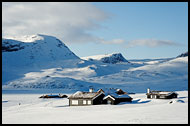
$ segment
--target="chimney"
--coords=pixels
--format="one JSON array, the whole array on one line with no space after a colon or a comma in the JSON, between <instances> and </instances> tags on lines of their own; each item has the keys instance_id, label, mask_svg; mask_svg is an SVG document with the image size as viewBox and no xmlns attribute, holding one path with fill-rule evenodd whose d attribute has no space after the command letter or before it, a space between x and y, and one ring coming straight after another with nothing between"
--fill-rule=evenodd
<instances>
[{"instance_id":1,"label":"chimney","mask_svg":"<svg viewBox=\"0 0 190 126\"><path fill-rule=\"evenodd\" d=\"M150 93L150 88L148 88L147 91L147 93Z\"/></svg>"},{"instance_id":2,"label":"chimney","mask_svg":"<svg viewBox=\"0 0 190 126\"><path fill-rule=\"evenodd\" d=\"M89 91L90 92L92 93L93 92L93 88L90 88Z\"/></svg>"}]
</instances>

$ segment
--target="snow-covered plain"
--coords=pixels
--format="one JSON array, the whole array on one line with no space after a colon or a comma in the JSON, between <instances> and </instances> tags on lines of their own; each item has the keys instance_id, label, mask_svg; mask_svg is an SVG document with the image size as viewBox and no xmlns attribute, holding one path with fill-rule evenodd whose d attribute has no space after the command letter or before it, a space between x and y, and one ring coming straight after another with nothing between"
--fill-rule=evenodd
<instances>
[{"instance_id":1,"label":"snow-covered plain","mask_svg":"<svg viewBox=\"0 0 190 126\"><path fill-rule=\"evenodd\" d=\"M5 124L188 124L188 91L176 91L179 95L178 98L172 99L147 99L145 93L139 93L130 95L133 99L132 103L121 103L117 105L102 105L80 106L68 106L69 102L68 98L60 99L43 99L37 98L43 94L2 94L2 123ZM69 96L70 94L66 94ZM171 103L169 102L174 101Z\"/></svg>"}]
</instances>

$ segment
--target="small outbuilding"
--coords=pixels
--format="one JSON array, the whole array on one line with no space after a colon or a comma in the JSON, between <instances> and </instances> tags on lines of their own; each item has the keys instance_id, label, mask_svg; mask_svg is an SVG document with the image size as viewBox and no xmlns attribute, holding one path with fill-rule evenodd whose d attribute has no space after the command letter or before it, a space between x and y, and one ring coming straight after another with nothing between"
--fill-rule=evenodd
<instances>
[{"instance_id":1,"label":"small outbuilding","mask_svg":"<svg viewBox=\"0 0 190 126\"><path fill-rule=\"evenodd\" d=\"M120 103L123 102L131 102L132 100L132 99L127 93L120 89L116 89L112 88L108 90L105 94L105 96L103 100L104 100L104 103L109 104L115 105Z\"/></svg>"},{"instance_id":2,"label":"small outbuilding","mask_svg":"<svg viewBox=\"0 0 190 126\"><path fill-rule=\"evenodd\" d=\"M132 98L128 95L126 94L124 95L110 94L105 97L104 98L105 101L106 99L105 103L114 105L117 104L121 103L122 102L131 102L132 100Z\"/></svg>"},{"instance_id":3,"label":"small outbuilding","mask_svg":"<svg viewBox=\"0 0 190 126\"><path fill-rule=\"evenodd\" d=\"M68 96L67 95L63 95L59 94L60 95L55 95L49 94L51 95L43 95L38 98L67 98Z\"/></svg>"},{"instance_id":4,"label":"small outbuilding","mask_svg":"<svg viewBox=\"0 0 190 126\"><path fill-rule=\"evenodd\" d=\"M168 99L177 98L178 94L174 92L166 91L151 91L148 87L147 91L146 96L147 94L147 98L156 99Z\"/></svg>"}]
</instances>

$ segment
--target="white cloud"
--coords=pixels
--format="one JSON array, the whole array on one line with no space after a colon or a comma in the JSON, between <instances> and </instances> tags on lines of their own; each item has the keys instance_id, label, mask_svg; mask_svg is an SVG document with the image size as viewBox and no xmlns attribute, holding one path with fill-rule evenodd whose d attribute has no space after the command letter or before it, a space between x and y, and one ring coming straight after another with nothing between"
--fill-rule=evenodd
<instances>
[{"instance_id":1,"label":"white cloud","mask_svg":"<svg viewBox=\"0 0 190 126\"><path fill-rule=\"evenodd\" d=\"M80 3L74 2L60 2L62 3L54 2L15 2L17 3L11 2L7 3L3 1L2 12L2 28L3 36L16 36L36 34L40 33L41 34L46 34L55 36L67 42L77 43L80 42L102 42L100 38L90 33L90 31L97 30L103 27L99 24L103 21L109 19L110 15L99 9L95 6L89 3L81 2ZM107 43L122 43L122 40L116 39L115 40L105 41L103 42Z\"/></svg>"},{"instance_id":2,"label":"white cloud","mask_svg":"<svg viewBox=\"0 0 190 126\"><path fill-rule=\"evenodd\" d=\"M112 40L101 40L101 43L106 44L122 44L126 41L122 39L114 39Z\"/></svg>"},{"instance_id":3,"label":"white cloud","mask_svg":"<svg viewBox=\"0 0 190 126\"><path fill-rule=\"evenodd\" d=\"M139 39L137 40L133 40L128 42L127 45L128 49L129 47L142 46L152 47L165 46L178 46L181 44L168 40L163 40L149 39Z\"/></svg>"}]
</instances>

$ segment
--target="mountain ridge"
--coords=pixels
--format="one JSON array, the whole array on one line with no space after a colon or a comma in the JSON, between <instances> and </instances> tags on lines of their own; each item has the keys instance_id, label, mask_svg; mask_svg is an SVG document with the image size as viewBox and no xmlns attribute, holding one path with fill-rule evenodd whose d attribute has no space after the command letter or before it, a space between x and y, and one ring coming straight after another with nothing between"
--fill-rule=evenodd
<instances>
[{"instance_id":1,"label":"mountain ridge","mask_svg":"<svg viewBox=\"0 0 190 126\"><path fill-rule=\"evenodd\" d=\"M188 73L187 69L188 65L188 56L163 59L145 60L129 61L124 58L121 53L115 53L85 57L79 57L72 52L65 44L55 37L43 35L38 35L34 36L30 36L29 38L22 41L10 39L3 39L2 42L2 57L2 79L3 89L13 88L14 89L21 89L25 88L38 89L71 89L80 90L87 89L91 86L98 89L101 88L115 87L118 88L118 87L135 92L144 92L148 88L163 90L163 89L176 90L187 90L188 84Z\"/></svg>"}]
</instances>

